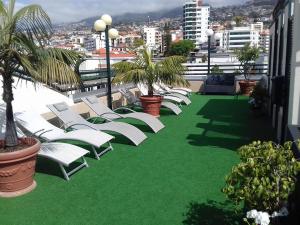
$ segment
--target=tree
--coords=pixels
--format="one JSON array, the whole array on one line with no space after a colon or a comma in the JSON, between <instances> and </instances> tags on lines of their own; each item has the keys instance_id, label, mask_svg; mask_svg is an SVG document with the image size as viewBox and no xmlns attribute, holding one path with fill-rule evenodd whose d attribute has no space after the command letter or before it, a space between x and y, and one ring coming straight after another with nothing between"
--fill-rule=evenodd
<instances>
[{"instance_id":1,"label":"tree","mask_svg":"<svg viewBox=\"0 0 300 225\"><path fill-rule=\"evenodd\" d=\"M249 80L249 73L253 67L253 66L255 63L255 62L259 57L260 50L256 47L251 47L249 42L245 46L239 49L235 50L235 54L236 54L238 60L240 61L242 69L241 72L243 73L246 80Z\"/></svg>"},{"instance_id":2,"label":"tree","mask_svg":"<svg viewBox=\"0 0 300 225\"><path fill-rule=\"evenodd\" d=\"M190 40L181 40L181 41L174 43L171 44L170 53L170 55L178 55L187 57L191 51L193 51L195 48L195 44Z\"/></svg>"},{"instance_id":3,"label":"tree","mask_svg":"<svg viewBox=\"0 0 300 225\"><path fill-rule=\"evenodd\" d=\"M166 23L164 27L164 48L165 46L164 52L164 56L166 56L170 55L170 50L172 42L172 38L171 36L169 23Z\"/></svg>"},{"instance_id":4,"label":"tree","mask_svg":"<svg viewBox=\"0 0 300 225\"><path fill-rule=\"evenodd\" d=\"M233 19L233 20L236 24L236 26L241 26L242 25L243 17L241 16L235 16Z\"/></svg>"},{"instance_id":5,"label":"tree","mask_svg":"<svg viewBox=\"0 0 300 225\"><path fill-rule=\"evenodd\" d=\"M47 43L52 33L52 27L50 19L44 10L39 5L30 5L23 8L16 12L14 11L15 5L15 0L10 0L6 5L0 0L0 74L3 85L3 100L6 104L6 121L5 144L6 147L18 146L18 141L12 106L13 96L12 86L14 82L13 76L18 72L22 72L33 80L45 83L49 85L53 83L70 84L78 84L78 77L72 68L80 57L78 53L72 51L45 47L45 43Z\"/></svg>"},{"instance_id":6,"label":"tree","mask_svg":"<svg viewBox=\"0 0 300 225\"><path fill-rule=\"evenodd\" d=\"M141 83L145 83L148 87L148 95L153 97L154 90L153 85L157 82L162 82L168 85L172 85L174 84L188 86L188 83L182 75L186 69L181 63L186 62L185 57L179 56L172 56L168 57L161 61L156 63L152 61L152 56L150 51L148 51L146 46L137 54L137 56L134 62L120 62L113 65L114 70L116 75L113 82L116 83L124 82L127 83L132 83L132 82L136 84Z\"/></svg>"},{"instance_id":7,"label":"tree","mask_svg":"<svg viewBox=\"0 0 300 225\"><path fill-rule=\"evenodd\" d=\"M136 49L144 45L144 41L141 37L140 39L134 39L133 44L133 48Z\"/></svg>"}]
</instances>

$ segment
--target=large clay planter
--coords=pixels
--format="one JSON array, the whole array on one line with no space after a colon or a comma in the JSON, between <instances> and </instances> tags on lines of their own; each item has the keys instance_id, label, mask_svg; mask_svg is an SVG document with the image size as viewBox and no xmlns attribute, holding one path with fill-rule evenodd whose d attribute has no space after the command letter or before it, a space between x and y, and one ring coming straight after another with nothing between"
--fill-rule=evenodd
<instances>
[{"instance_id":1,"label":"large clay planter","mask_svg":"<svg viewBox=\"0 0 300 225\"><path fill-rule=\"evenodd\" d=\"M255 81L241 81L239 82L241 93L246 96L250 96L253 91L254 87L255 87L256 83Z\"/></svg>"},{"instance_id":2,"label":"large clay planter","mask_svg":"<svg viewBox=\"0 0 300 225\"><path fill-rule=\"evenodd\" d=\"M163 99L163 97L161 96L141 96L140 99L142 104L143 110L144 112L152 115L158 117L160 116L160 111L161 103Z\"/></svg>"},{"instance_id":3,"label":"large clay planter","mask_svg":"<svg viewBox=\"0 0 300 225\"><path fill-rule=\"evenodd\" d=\"M40 142L33 138L23 138L18 141L29 145L29 147L27 147L22 150L6 153L0 153L0 197L14 197L22 195L27 193L31 191L36 187L36 183L33 179L35 173L35 169L37 154L40 149ZM3 147L4 145L4 141L0 141L0 146Z\"/></svg>"}]
</instances>

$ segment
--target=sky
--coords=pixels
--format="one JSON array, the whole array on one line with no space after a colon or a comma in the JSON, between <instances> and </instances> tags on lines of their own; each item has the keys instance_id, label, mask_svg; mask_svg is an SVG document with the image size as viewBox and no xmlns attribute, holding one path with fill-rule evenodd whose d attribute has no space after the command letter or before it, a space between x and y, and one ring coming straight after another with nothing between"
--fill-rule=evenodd
<instances>
[{"instance_id":1,"label":"sky","mask_svg":"<svg viewBox=\"0 0 300 225\"><path fill-rule=\"evenodd\" d=\"M182 6L185 0L16 0L17 9L30 4L37 4L41 5L51 18L54 23L69 22L75 22L90 17L100 15L107 13L111 15L117 15L128 12L149 12L161 9L171 9L175 7ZM209 3L213 6L217 7L225 5L239 4L245 0L208 0L203 2Z\"/></svg>"}]
</instances>

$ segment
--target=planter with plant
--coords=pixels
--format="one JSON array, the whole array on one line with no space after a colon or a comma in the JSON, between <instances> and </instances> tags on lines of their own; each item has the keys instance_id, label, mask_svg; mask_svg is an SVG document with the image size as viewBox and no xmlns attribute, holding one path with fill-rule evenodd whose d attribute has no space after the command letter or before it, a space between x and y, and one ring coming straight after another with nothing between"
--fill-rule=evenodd
<instances>
[{"instance_id":1,"label":"planter with plant","mask_svg":"<svg viewBox=\"0 0 300 225\"><path fill-rule=\"evenodd\" d=\"M235 51L237 58L241 64L241 66L240 70L244 77L244 80L239 82L240 88L243 95L249 96L253 90L255 86L256 82L250 80L251 72L252 71L254 66L255 66L255 62L259 57L259 52L260 54L259 48L253 47L250 46L250 44L246 44L245 46Z\"/></svg>"},{"instance_id":2,"label":"planter with plant","mask_svg":"<svg viewBox=\"0 0 300 225\"><path fill-rule=\"evenodd\" d=\"M268 101L269 97L267 89L263 87L260 85L256 85L253 90L250 96L251 98L249 102L252 110L256 116L266 115L268 106Z\"/></svg>"},{"instance_id":3,"label":"planter with plant","mask_svg":"<svg viewBox=\"0 0 300 225\"><path fill-rule=\"evenodd\" d=\"M242 203L244 203L244 208L248 211L251 209L268 213L270 215L274 215L274 212L280 212L284 206L286 206L290 193L295 189L296 177L300 169L300 163L294 157L291 149L292 143L287 141L283 146L270 142L263 142L257 141L242 147L238 150L241 161L237 166L233 167L231 173L226 178L226 184L222 191L232 201L238 206Z\"/></svg>"},{"instance_id":4,"label":"planter with plant","mask_svg":"<svg viewBox=\"0 0 300 225\"><path fill-rule=\"evenodd\" d=\"M152 61L152 56L150 51L148 51L146 45L141 50L137 52L136 59L132 62L120 62L113 65L114 70L116 75L113 81L115 83L132 83L137 84L141 83L146 85L148 89L148 95L140 97L144 112L156 116L160 116L160 108L163 97L158 95L154 95L154 89L153 84L161 82L167 85L177 85L188 86L188 83L182 75L185 73L186 67L181 64L186 61L185 57L179 56L172 56L168 57L161 61L156 63Z\"/></svg>"},{"instance_id":5,"label":"planter with plant","mask_svg":"<svg viewBox=\"0 0 300 225\"><path fill-rule=\"evenodd\" d=\"M5 116L6 122L4 139L0 141L0 196L7 197L21 195L33 190L36 185L33 179L35 170L36 157L40 146L40 142L33 138L18 138L12 104L14 99L13 94L13 90L14 78L20 74L34 81L41 82L50 85L53 83L66 84L78 84L78 77L72 68L73 68L80 56L79 54L72 51L52 48L46 48L45 44L48 43L52 30L51 22L48 16L40 6L36 5L30 5L23 8L16 12L14 11L15 5L15 0L10 0L5 5L3 1L0 1L0 74L3 90L3 94L2 98L5 104Z\"/></svg>"}]
</instances>

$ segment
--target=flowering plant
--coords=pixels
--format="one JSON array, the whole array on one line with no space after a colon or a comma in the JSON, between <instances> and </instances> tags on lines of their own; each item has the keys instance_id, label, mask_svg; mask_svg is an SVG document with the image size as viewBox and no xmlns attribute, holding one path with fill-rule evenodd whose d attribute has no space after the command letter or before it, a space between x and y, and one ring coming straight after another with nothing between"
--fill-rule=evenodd
<instances>
[{"instance_id":1,"label":"flowering plant","mask_svg":"<svg viewBox=\"0 0 300 225\"><path fill-rule=\"evenodd\" d=\"M281 217L288 216L289 213L286 207L284 207L280 209L279 212L273 212L272 215L270 215L266 212L258 211L255 209L248 212L247 211L246 218L243 220L249 225L256 225L254 224L261 225L269 225L271 221L271 218ZM255 220L254 221L254 223L250 224L248 220L249 219Z\"/></svg>"},{"instance_id":2,"label":"flowering plant","mask_svg":"<svg viewBox=\"0 0 300 225\"><path fill-rule=\"evenodd\" d=\"M241 147L238 151L241 161L238 165L233 167L231 173L226 178L226 184L222 191L226 194L228 198L238 206L242 202L247 209L254 209L271 213L280 209L287 202L289 194L295 189L296 176L300 170L300 163L294 157L291 149L292 143L287 141L283 146L270 142L262 142L258 141Z\"/></svg>"}]
</instances>

